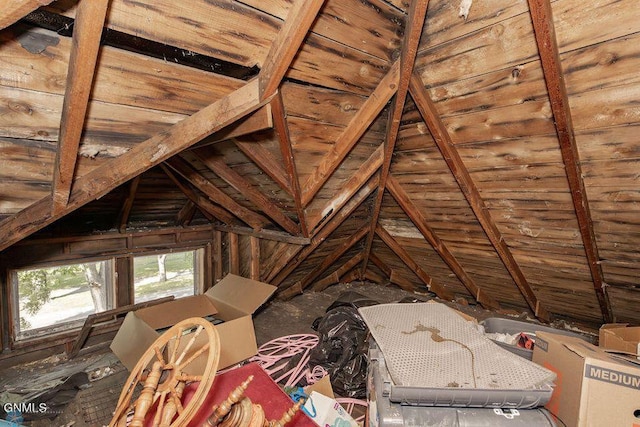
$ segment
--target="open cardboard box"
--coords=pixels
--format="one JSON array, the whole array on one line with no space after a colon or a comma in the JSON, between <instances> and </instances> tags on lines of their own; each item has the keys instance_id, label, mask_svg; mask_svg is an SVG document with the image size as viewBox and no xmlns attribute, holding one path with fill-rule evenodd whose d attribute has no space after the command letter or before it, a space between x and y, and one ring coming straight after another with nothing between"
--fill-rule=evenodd
<instances>
[{"instance_id":1,"label":"open cardboard box","mask_svg":"<svg viewBox=\"0 0 640 427\"><path fill-rule=\"evenodd\" d=\"M566 426L608 426L635 427L640 425L640 366L622 360L579 338L537 331L537 339L533 354L533 361L555 372L557 376L555 388L551 400L544 406Z\"/></svg>"},{"instance_id":2,"label":"open cardboard box","mask_svg":"<svg viewBox=\"0 0 640 427\"><path fill-rule=\"evenodd\" d=\"M607 351L623 353L630 355L640 356L640 327L628 327L628 324L604 324L599 331L599 346Z\"/></svg>"},{"instance_id":3,"label":"open cardboard box","mask_svg":"<svg viewBox=\"0 0 640 427\"><path fill-rule=\"evenodd\" d=\"M230 366L256 354L257 346L252 315L275 291L276 287L257 281L229 274L204 294L179 299L128 313L111 344L110 348L128 370L132 370L140 358L160 335L158 330L172 326L182 320L193 317L203 317L211 315L224 321L216 326L220 339L221 352L218 370ZM198 347L198 340L194 348ZM200 338L205 338L203 333Z\"/></svg>"}]
</instances>

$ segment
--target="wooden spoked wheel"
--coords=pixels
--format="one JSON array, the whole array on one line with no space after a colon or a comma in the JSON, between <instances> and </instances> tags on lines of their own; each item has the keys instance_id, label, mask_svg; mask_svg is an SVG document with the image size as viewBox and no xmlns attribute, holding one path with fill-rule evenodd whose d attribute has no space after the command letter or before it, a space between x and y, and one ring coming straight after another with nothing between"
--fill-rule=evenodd
<instances>
[{"instance_id":1,"label":"wooden spoked wheel","mask_svg":"<svg viewBox=\"0 0 640 427\"><path fill-rule=\"evenodd\" d=\"M189 422L199 409L206 398L213 382L218 366L220 351L219 337L216 329L211 323L201 318L191 318L180 322L162 334L142 356L132 371L123 388L110 426L122 426L141 427L145 425L160 426L182 426ZM186 406L182 406L181 399L186 383L198 382L197 386ZM151 422L145 419L151 407L156 408ZM132 401L137 392L139 397Z\"/></svg>"}]
</instances>

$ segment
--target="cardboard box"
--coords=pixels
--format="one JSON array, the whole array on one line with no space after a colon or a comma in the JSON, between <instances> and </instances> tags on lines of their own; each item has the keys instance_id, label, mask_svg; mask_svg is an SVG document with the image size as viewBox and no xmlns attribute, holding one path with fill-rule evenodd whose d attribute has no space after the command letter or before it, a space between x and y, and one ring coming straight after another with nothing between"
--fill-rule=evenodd
<instances>
[{"instance_id":1,"label":"cardboard box","mask_svg":"<svg viewBox=\"0 0 640 427\"><path fill-rule=\"evenodd\" d=\"M607 351L618 352L631 355L640 356L640 327L628 327L627 324L605 324L600 328L599 335L599 346Z\"/></svg>"},{"instance_id":2,"label":"cardboard box","mask_svg":"<svg viewBox=\"0 0 640 427\"><path fill-rule=\"evenodd\" d=\"M128 313L123 322L110 347L126 368L132 370L140 358L160 335L157 330L169 327L182 320L192 317L202 317L213 315L225 322L215 326L220 337L221 351L218 370L230 366L256 354L257 346L253 324L252 315L277 290L274 286L242 277L229 274L204 294L179 299Z\"/></svg>"},{"instance_id":3,"label":"cardboard box","mask_svg":"<svg viewBox=\"0 0 640 427\"><path fill-rule=\"evenodd\" d=\"M640 366L625 362L597 347L579 338L537 331L537 338L532 360L557 374L556 384L551 400L544 406L567 426L603 426L636 427L640 426Z\"/></svg>"}]
</instances>

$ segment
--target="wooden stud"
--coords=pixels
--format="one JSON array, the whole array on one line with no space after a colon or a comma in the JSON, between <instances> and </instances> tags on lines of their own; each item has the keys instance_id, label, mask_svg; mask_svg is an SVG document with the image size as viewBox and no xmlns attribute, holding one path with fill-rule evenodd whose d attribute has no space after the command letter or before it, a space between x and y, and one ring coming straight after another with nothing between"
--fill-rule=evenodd
<instances>
[{"instance_id":1,"label":"wooden stud","mask_svg":"<svg viewBox=\"0 0 640 427\"><path fill-rule=\"evenodd\" d=\"M214 284L221 280L223 275L222 270L222 232L215 229L213 239L213 257L214 279Z\"/></svg>"},{"instance_id":2,"label":"wooden stud","mask_svg":"<svg viewBox=\"0 0 640 427\"><path fill-rule=\"evenodd\" d=\"M420 278L430 291L434 292L441 299L448 301L454 301L454 294L440 284L434 282L432 278L416 263L406 249L399 244L380 224L376 224L376 233L395 254Z\"/></svg>"},{"instance_id":3,"label":"wooden stud","mask_svg":"<svg viewBox=\"0 0 640 427\"><path fill-rule=\"evenodd\" d=\"M446 162L487 236L531 309L539 319L550 322L550 315L540 302L528 282L492 218L473 180L453 143L447 130L438 114L436 109L419 76L414 73L410 83L410 93Z\"/></svg>"},{"instance_id":4,"label":"wooden stud","mask_svg":"<svg viewBox=\"0 0 640 427\"><path fill-rule=\"evenodd\" d=\"M260 239L251 235L250 240L251 253L250 272L250 278L254 280L260 280Z\"/></svg>"},{"instance_id":5,"label":"wooden stud","mask_svg":"<svg viewBox=\"0 0 640 427\"><path fill-rule=\"evenodd\" d=\"M78 5L73 30L72 47L70 55L62 113L52 187L53 205L54 213L66 206L71 190L78 154L79 147L91 90L100 47L100 41L108 7L109 0L81 0Z\"/></svg>"},{"instance_id":6,"label":"wooden stud","mask_svg":"<svg viewBox=\"0 0 640 427\"><path fill-rule=\"evenodd\" d=\"M600 264L600 260L586 188L584 183L578 149L576 143L570 107L559 54L552 14L552 10L549 0L528 0L532 18L535 36L541 61L563 159L578 223L583 242L596 296L598 300L604 322L609 323L613 321L612 307L604 287L603 272Z\"/></svg>"},{"instance_id":7,"label":"wooden stud","mask_svg":"<svg viewBox=\"0 0 640 427\"><path fill-rule=\"evenodd\" d=\"M281 151L284 164L289 178L290 186L294 200L302 234L303 236L308 237L309 235L305 213L302 203L300 183L294 158L293 151L286 119L286 114L281 92L271 102L273 114L273 120Z\"/></svg>"},{"instance_id":8,"label":"wooden stud","mask_svg":"<svg viewBox=\"0 0 640 427\"><path fill-rule=\"evenodd\" d=\"M370 221L370 232L365 245L362 272L366 271L375 233L375 228L379 218L386 185L401 121L419 43L428 7L429 0L414 0L411 4L408 14L408 21L401 49L399 79L397 92L388 119L384 144L384 153L379 186Z\"/></svg>"},{"instance_id":9,"label":"wooden stud","mask_svg":"<svg viewBox=\"0 0 640 427\"><path fill-rule=\"evenodd\" d=\"M288 68L311 27L318 13L325 0L306 0L304 1L296 1L290 9L284 23L273 42L264 62L259 76L260 84L260 98L264 99L274 94L279 86Z\"/></svg>"},{"instance_id":10,"label":"wooden stud","mask_svg":"<svg viewBox=\"0 0 640 427\"><path fill-rule=\"evenodd\" d=\"M126 198L120 211L118 225L118 229L122 234L126 229L126 227L137 191L139 184L141 176L140 175L131 180L127 197Z\"/></svg>"},{"instance_id":11,"label":"wooden stud","mask_svg":"<svg viewBox=\"0 0 640 427\"><path fill-rule=\"evenodd\" d=\"M113 189L192 145L212 133L259 108L270 100L260 100L258 93L258 80L254 79L238 89L172 126L168 129L140 143L120 156L104 163L76 180L72 189L69 202L65 208L54 213L50 212L53 200L50 194L0 223L0 251L27 236L95 199L103 196Z\"/></svg>"},{"instance_id":12,"label":"wooden stud","mask_svg":"<svg viewBox=\"0 0 640 427\"><path fill-rule=\"evenodd\" d=\"M0 30L1 30L13 24L41 6L45 6L53 2L55 0L12 0L4 2L0 11Z\"/></svg>"},{"instance_id":13,"label":"wooden stud","mask_svg":"<svg viewBox=\"0 0 640 427\"><path fill-rule=\"evenodd\" d=\"M282 165L274 156L270 151L265 148L252 136L248 136L241 138L231 139L239 149L265 173L283 190L289 194L293 194L287 174Z\"/></svg>"},{"instance_id":14,"label":"wooden stud","mask_svg":"<svg viewBox=\"0 0 640 427\"><path fill-rule=\"evenodd\" d=\"M237 275L241 274L240 273L240 265L239 246L239 242L238 235L234 233L228 233L229 245L229 273Z\"/></svg>"},{"instance_id":15,"label":"wooden stud","mask_svg":"<svg viewBox=\"0 0 640 427\"><path fill-rule=\"evenodd\" d=\"M195 152L196 158L201 161L204 165L244 196L278 224L285 230L292 234L299 234L300 230L297 224L282 212L278 206L277 206L245 178L229 167L220 156L207 156L200 150Z\"/></svg>"},{"instance_id":16,"label":"wooden stud","mask_svg":"<svg viewBox=\"0 0 640 427\"><path fill-rule=\"evenodd\" d=\"M302 194L302 205L306 207L339 166L346 157L397 90L399 75L399 60L392 67L373 92L351 120L348 125L318 166L312 175L310 175L303 186L304 190Z\"/></svg>"},{"instance_id":17,"label":"wooden stud","mask_svg":"<svg viewBox=\"0 0 640 427\"><path fill-rule=\"evenodd\" d=\"M347 218L351 215L370 194L373 189L377 184L377 179L372 179L353 195L349 200L320 230L317 234L312 237L310 245L303 248L297 248L290 257L284 258L275 266L266 281L276 286L281 284L326 238Z\"/></svg>"},{"instance_id":18,"label":"wooden stud","mask_svg":"<svg viewBox=\"0 0 640 427\"><path fill-rule=\"evenodd\" d=\"M210 221L218 219L226 224L232 224L234 221L234 217L224 209L214 204L207 198L198 193L185 183L181 182L179 178L175 175L169 167L164 164L160 164L161 167L165 173L183 193L191 201L197 206L205 217Z\"/></svg>"},{"instance_id":19,"label":"wooden stud","mask_svg":"<svg viewBox=\"0 0 640 427\"><path fill-rule=\"evenodd\" d=\"M401 208L418 229L425 239L427 240L442 259L456 275L474 298L486 309L495 310L501 309L500 304L479 287L451 252L445 242L442 241L431 228L418 208L412 201L395 178L390 175L387 182L387 189Z\"/></svg>"},{"instance_id":20,"label":"wooden stud","mask_svg":"<svg viewBox=\"0 0 640 427\"><path fill-rule=\"evenodd\" d=\"M241 205L217 187L206 178L198 172L186 161L179 156L166 161L166 164L201 191L215 203L223 207L244 222L254 228L260 229L265 224L269 221L260 215Z\"/></svg>"}]
</instances>

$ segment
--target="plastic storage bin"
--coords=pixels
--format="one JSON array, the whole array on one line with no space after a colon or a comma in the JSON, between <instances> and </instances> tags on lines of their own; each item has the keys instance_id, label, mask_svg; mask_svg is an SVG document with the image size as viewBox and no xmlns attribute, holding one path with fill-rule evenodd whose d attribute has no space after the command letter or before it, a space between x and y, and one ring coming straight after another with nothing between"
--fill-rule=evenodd
<instances>
[{"instance_id":1,"label":"plastic storage bin","mask_svg":"<svg viewBox=\"0 0 640 427\"><path fill-rule=\"evenodd\" d=\"M484 326L486 333L499 333L512 335L521 333L525 334L535 341L535 331L541 331L576 337L584 339L585 337L579 334L568 331L553 328L538 324L502 318L492 317L481 321L480 324ZM492 340L497 344L513 353L532 361L533 350L520 347L495 340Z\"/></svg>"}]
</instances>

